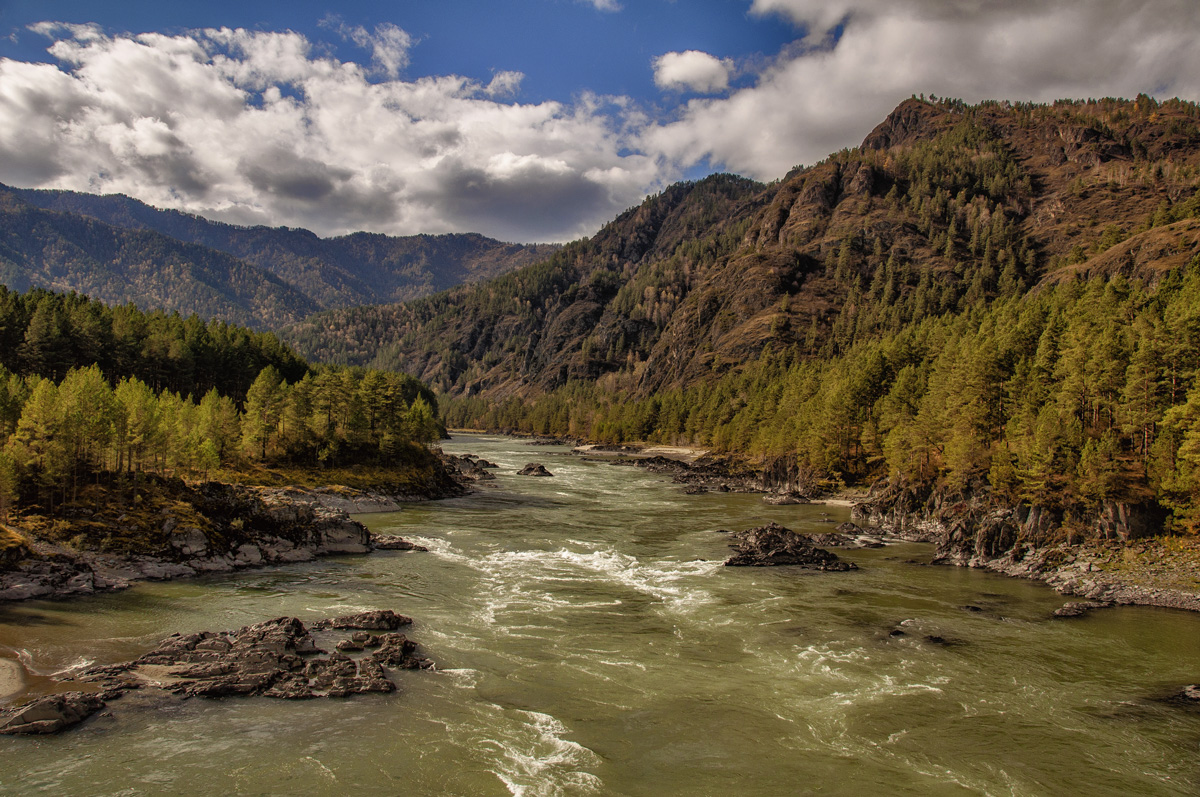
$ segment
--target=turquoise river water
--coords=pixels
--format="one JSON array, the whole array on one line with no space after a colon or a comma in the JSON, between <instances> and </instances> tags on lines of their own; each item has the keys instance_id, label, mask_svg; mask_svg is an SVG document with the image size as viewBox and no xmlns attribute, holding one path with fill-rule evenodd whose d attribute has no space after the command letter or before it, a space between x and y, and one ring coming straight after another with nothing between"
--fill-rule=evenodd
<instances>
[{"instance_id":1,"label":"turquoise river water","mask_svg":"<svg viewBox=\"0 0 1200 797\"><path fill-rule=\"evenodd\" d=\"M723 568L728 539L718 529L743 529L772 519L799 531L824 531L849 516L842 506L765 506L757 495L689 495L663 477L497 436L459 436L447 442L446 451L476 453L500 465L497 481L472 496L360 517L376 532L397 533L429 546L430 553L385 552L185 581L143 584L124 592L65 602L33 602L0 608L0 655L21 660L36 691L56 672L135 658L171 632L230 629L284 614L308 620L370 608L391 608L417 619L409 633L438 664L434 671L400 673L399 692L340 700L194 699L150 710L113 703L113 713L53 738L0 738L0 794L108 795L353 794L458 795L1180 795L1200 793L1200 714L1160 699L1200 677L1200 614L1139 607L1116 608L1071 621L1049 619L1064 599L1041 585L965 569L925 566L932 548L914 543L842 553L862 569L847 573L808 573L789 568ZM554 478L519 477L514 472L530 460L544 462Z\"/></svg>"}]
</instances>

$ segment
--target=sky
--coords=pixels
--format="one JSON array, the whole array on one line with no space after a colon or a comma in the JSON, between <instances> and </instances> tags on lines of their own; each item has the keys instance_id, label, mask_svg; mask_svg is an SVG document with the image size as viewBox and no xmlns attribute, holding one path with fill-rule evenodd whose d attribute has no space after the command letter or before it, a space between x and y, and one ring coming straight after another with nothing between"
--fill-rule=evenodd
<instances>
[{"instance_id":1,"label":"sky","mask_svg":"<svg viewBox=\"0 0 1200 797\"><path fill-rule=\"evenodd\" d=\"M725 170L766 182L858 142L898 104L913 94L1027 101L1148 94L1200 100L1200 0L452 0L417 0L267 3L255 0L166 3L161 0L0 0L0 183L125 195L229 223L304 227L326 236L364 230L393 234L477 232L507 241L566 241L590 235L623 210L675 181Z\"/></svg>"}]
</instances>

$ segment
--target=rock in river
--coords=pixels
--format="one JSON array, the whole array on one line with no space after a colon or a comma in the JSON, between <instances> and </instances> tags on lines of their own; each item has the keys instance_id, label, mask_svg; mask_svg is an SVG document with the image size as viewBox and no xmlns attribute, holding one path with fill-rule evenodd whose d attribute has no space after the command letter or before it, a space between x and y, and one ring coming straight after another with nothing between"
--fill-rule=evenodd
<instances>
[{"instance_id":1,"label":"rock in river","mask_svg":"<svg viewBox=\"0 0 1200 797\"><path fill-rule=\"evenodd\" d=\"M819 570L836 571L857 570L856 564L842 561L834 554L816 547L808 536L796 533L772 521L767 525L735 533L731 545L736 553L724 563L728 566L757 566L790 565Z\"/></svg>"},{"instance_id":2,"label":"rock in river","mask_svg":"<svg viewBox=\"0 0 1200 797\"><path fill-rule=\"evenodd\" d=\"M417 644L395 630L413 621L390 610L374 610L313 623L311 630L324 633L316 639L298 618L282 617L227 632L204 631L167 637L153 650L134 661L116 665L89 668L78 675L80 681L96 684L102 691L91 693L77 692L49 696L0 714L0 734L54 733L77 724L129 690L139 690L153 699L168 699L170 693L183 698L199 697L258 696L291 699L347 696L358 693L391 692L397 688L388 670L429 668L433 663L417 653ZM355 631L348 637L330 633L335 630ZM317 642L337 649L328 654Z\"/></svg>"},{"instance_id":3,"label":"rock in river","mask_svg":"<svg viewBox=\"0 0 1200 797\"><path fill-rule=\"evenodd\" d=\"M518 472L518 475L548 477L553 475L544 466L539 463L529 463Z\"/></svg>"},{"instance_id":4,"label":"rock in river","mask_svg":"<svg viewBox=\"0 0 1200 797\"><path fill-rule=\"evenodd\" d=\"M40 698L10 713L0 724L0 734L43 734L54 733L78 724L106 705L102 697L95 693L72 692Z\"/></svg>"}]
</instances>

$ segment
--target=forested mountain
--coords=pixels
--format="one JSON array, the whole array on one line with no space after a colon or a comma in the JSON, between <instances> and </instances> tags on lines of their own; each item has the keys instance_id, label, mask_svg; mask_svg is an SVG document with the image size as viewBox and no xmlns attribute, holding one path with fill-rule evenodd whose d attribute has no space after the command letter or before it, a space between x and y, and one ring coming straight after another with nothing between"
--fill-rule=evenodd
<instances>
[{"instance_id":1,"label":"forested mountain","mask_svg":"<svg viewBox=\"0 0 1200 797\"><path fill-rule=\"evenodd\" d=\"M321 309L410 300L458 285L489 278L544 259L560 247L556 245L503 243L477 234L422 235L397 237L361 232L334 238L321 238L307 230L290 228L246 227L221 223L177 211L158 209L123 195L96 195L66 191L5 189L23 201L43 209L92 218L121 229L150 231L224 253L268 271L299 290ZM278 319L270 319L268 325L279 325Z\"/></svg>"},{"instance_id":2,"label":"forested mountain","mask_svg":"<svg viewBox=\"0 0 1200 797\"><path fill-rule=\"evenodd\" d=\"M590 240L572 244L549 261L494 280L398 306L353 309L320 315L283 332L305 352L317 358L407 369L449 395L535 396L574 380L599 381L604 389L641 395L707 380L756 358L766 345L795 357L830 356L865 337L999 297L1022 294L1036 284L1076 275L1129 274L1149 279L1200 252L1200 226L1192 220L1200 159L1200 112L1193 103L1108 100L1043 105L910 100L898 107L862 144L766 186L724 175L672 187L619 217Z\"/></svg>"},{"instance_id":3,"label":"forested mountain","mask_svg":"<svg viewBox=\"0 0 1200 797\"><path fill-rule=\"evenodd\" d=\"M273 274L227 254L193 244L184 243L157 232L116 227L88 217L44 210L21 200L11 192L0 189L0 283L21 292L33 287L62 291L74 290L111 304L135 303L144 309L155 309L200 315L260 328L277 326L294 321L320 308L311 298Z\"/></svg>"},{"instance_id":4,"label":"forested mountain","mask_svg":"<svg viewBox=\"0 0 1200 797\"><path fill-rule=\"evenodd\" d=\"M1113 501L1162 507L1177 529L1200 529L1200 388L1200 105L1141 97L1136 100L1065 101L1047 105L911 100L900 105L862 144L765 187L723 176L673 187L623 215L590 241L575 243L544 264L405 305L324 314L284 334L318 356L409 369L445 392L448 423L577 435L603 440L658 440L784 458L796 478L866 483L881 477L1062 510L1065 526ZM378 354L354 341L387 341Z\"/></svg>"}]
</instances>

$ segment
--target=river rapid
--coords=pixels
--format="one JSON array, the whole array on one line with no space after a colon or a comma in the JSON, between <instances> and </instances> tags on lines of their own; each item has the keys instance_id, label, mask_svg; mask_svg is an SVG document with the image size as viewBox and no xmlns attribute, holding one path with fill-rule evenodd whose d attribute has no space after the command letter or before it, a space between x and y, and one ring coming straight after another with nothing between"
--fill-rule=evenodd
<instances>
[{"instance_id":1,"label":"river rapid","mask_svg":"<svg viewBox=\"0 0 1200 797\"><path fill-rule=\"evenodd\" d=\"M360 516L374 532L399 534L429 547L429 553L386 552L186 581L144 584L124 592L65 602L29 602L0 608L0 656L19 659L26 672L27 694L45 690L54 673L135 658L171 632L231 629L284 614L310 620L371 608L390 608L417 618L408 633L438 665L435 671L401 673L399 692L338 700L196 699L143 710L129 697L74 731L43 738L0 738L0 793L69 795L390 794L437 795L863 795L1182 795L1200 792L1200 713L1160 699L1200 679L1200 615L1145 607L1119 607L1074 620L1049 619L1064 599L1043 586L979 571L927 566L931 547L909 544L838 553L859 565L857 573L812 573L789 568L724 568L728 540L718 529L742 529L773 520L799 531L826 531L849 516L842 506L766 506L757 495L687 495L663 477L501 437L463 435L446 442L447 452L477 454L500 465L497 480L466 498L407 506L399 513ZM531 460L545 463L553 478L520 477L515 471Z\"/></svg>"}]
</instances>

